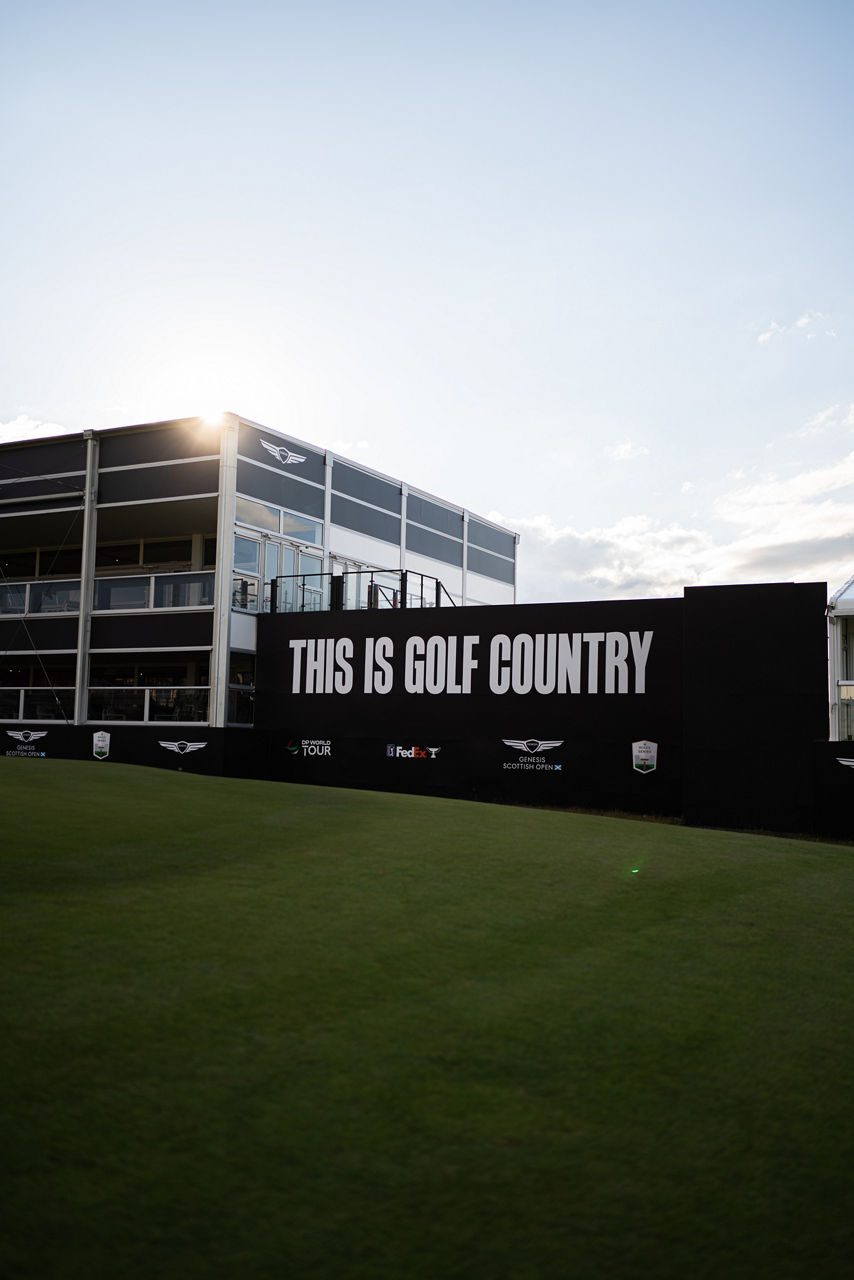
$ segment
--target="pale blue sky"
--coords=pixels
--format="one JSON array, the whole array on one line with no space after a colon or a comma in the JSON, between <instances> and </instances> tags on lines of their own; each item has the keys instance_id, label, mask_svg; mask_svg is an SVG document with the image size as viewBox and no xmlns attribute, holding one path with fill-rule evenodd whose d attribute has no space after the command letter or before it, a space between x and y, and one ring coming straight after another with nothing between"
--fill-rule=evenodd
<instances>
[{"instance_id":1,"label":"pale blue sky","mask_svg":"<svg viewBox=\"0 0 854 1280\"><path fill-rule=\"evenodd\" d=\"M836 587L854 572L854 120L851 63L854 5L837 1L518 3L309 3L7 3L0 4L3 303L0 315L0 440L48 429L97 428L227 408L342 453L520 529L520 600L670 595L688 583L820 579Z\"/></svg>"}]
</instances>

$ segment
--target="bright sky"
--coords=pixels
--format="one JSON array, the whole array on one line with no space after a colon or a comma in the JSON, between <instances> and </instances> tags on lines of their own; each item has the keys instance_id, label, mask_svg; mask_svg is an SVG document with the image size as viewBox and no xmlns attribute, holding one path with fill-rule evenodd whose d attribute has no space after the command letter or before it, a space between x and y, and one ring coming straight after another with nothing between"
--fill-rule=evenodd
<instances>
[{"instance_id":1,"label":"bright sky","mask_svg":"<svg viewBox=\"0 0 854 1280\"><path fill-rule=\"evenodd\" d=\"M520 601L660 596L700 583L826 579L832 591L854 573L854 101L852 0L354 0L0 1L3 286L0 292L0 440L228 410L346 455L520 530Z\"/></svg>"}]
</instances>

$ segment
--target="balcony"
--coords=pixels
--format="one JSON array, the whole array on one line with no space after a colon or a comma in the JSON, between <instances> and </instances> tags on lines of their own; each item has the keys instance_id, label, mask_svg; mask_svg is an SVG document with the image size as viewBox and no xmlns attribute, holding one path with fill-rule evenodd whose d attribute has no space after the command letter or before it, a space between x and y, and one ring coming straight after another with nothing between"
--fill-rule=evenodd
<instances>
[{"instance_id":1,"label":"balcony","mask_svg":"<svg viewBox=\"0 0 854 1280\"><path fill-rule=\"evenodd\" d=\"M382 609L435 608L456 604L439 579L412 571L385 571L368 569L336 573L294 575L275 578L269 584L269 613Z\"/></svg>"},{"instance_id":2,"label":"balcony","mask_svg":"<svg viewBox=\"0 0 854 1280\"><path fill-rule=\"evenodd\" d=\"M193 723L208 722L210 686L180 686L174 687L153 686L117 688L89 688L88 720L98 722L160 722L164 721Z\"/></svg>"},{"instance_id":3,"label":"balcony","mask_svg":"<svg viewBox=\"0 0 854 1280\"><path fill-rule=\"evenodd\" d=\"M96 578L94 585L93 611L113 612L211 608L214 603L214 571L203 571ZM79 613L81 588L80 579L61 581L34 581L0 585L0 616L38 616Z\"/></svg>"}]
</instances>

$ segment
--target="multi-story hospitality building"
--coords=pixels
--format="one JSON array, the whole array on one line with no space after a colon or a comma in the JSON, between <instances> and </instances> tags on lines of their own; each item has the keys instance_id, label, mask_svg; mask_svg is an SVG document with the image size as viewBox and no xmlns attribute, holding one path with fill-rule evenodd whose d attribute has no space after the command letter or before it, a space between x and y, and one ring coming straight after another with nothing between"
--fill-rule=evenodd
<instances>
[{"instance_id":1,"label":"multi-story hospitality building","mask_svg":"<svg viewBox=\"0 0 854 1280\"><path fill-rule=\"evenodd\" d=\"M189 418L0 446L0 722L59 720L71 724L189 722L218 727L252 724L257 621L259 612L514 603L517 535L454 505L336 455L228 413L216 424Z\"/></svg>"}]
</instances>

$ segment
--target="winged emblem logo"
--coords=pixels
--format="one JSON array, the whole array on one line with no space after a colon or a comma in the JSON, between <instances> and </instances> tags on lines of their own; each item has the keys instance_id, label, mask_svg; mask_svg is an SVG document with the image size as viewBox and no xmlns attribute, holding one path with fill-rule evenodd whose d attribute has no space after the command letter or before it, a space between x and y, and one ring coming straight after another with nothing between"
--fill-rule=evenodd
<instances>
[{"instance_id":1,"label":"winged emblem logo","mask_svg":"<svg viewBox=\"0 0 854 1280\"><path fill-rule=\"evenodd\" d=\"M264 448L280 462L284 465L296 464L305 461L305 456L296 454L283 446L278 446L271 442L262 438L260 442Z\"/></svg>"},{"instance_id":2,"label":"winged emblem logo","mask_svg":"<svg viewBox=\"0 0 854 1280\"><path fill-rule=\"evenodd\" d=\"M510 747L531 754L537 753L557 747L563 744L564 740L538 740L534 739L522 740L511 740L505 739L501 742Z\"/></svg>"},{"instance_id":3,"label":"winged emblem logo","mask_svg":"<svg viewBox=\"0 0 854 1280\"><path fill-rule=\"evenodd\" d=\"M854 759L843 758L837 757L837 761L842 765L850 768L854 768Z\"/></svg>"},{"instance_id":4,"label":"winged emblem logo","mask_svg":"<svg viewBox=\"0 0 854 1280\"><path fill-rule=\"evenodd\" d=\"M12 738L23 743L28 743L42 738L46 735L48 731L38 731L24 730L20 731L6 730L7 734Z\"/></svg>"},{"instance_id":5,"label":"winged emblem logo","mask_svg":"<svg viewBox=\"0 0 854 1280\"><path fill-rule=\"evenodd\" d=\"M206 747L207 742L189 742L184 740L176 741L172 741L158 740L160 746L168 750L182 755L187 753L194 752Z\"/></svg>"}]
</instances>

